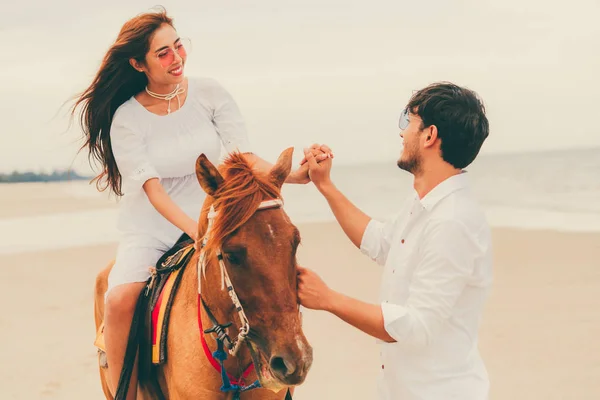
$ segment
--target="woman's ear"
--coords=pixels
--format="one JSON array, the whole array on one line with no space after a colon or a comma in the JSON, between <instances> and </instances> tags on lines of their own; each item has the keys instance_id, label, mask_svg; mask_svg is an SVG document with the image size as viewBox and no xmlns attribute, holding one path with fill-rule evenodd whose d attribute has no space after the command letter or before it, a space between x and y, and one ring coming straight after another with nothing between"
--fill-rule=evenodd
<instances>
[{"instance_id":1,"label":"woman's ear","mask_svg":"<svg viewBox=\"0 0 600 400\"><path fill-rule=\"evenodd\" d=\"M144 67L141 63L136 60L132 58L128 60L130 64L136 71L140 72L144 72Z\"/></svg>"}]
</instances>

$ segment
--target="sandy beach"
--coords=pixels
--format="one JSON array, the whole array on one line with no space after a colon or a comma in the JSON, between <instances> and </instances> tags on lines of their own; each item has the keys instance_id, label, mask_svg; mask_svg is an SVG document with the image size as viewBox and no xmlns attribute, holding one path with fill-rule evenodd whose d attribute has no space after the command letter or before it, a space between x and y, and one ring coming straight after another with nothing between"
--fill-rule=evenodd
<instances>
[{"instance_id":1,"label":"sandy beach","mask_svg":"<svg viewBox=\"0 0 600 400\"><path fill-rule=\"evenodd\" d=\"M590 400L600 398L600 248L600 234L494 229L494 285L485 313L481 333L480 348L491 377L491 399ZM111 244L17 254L1 255L0 299L4 311L0 316L0 399L103 399L98 378L94 336L92 291L96 273L114 256L116 246ZM314 349L314 364L305 384L297 389L295 399L375 399L375 379L380 365L375 341L326 313L306 310L304 314L305 332ZM299 224L303 242L299 251L299 264L316 270L335 289L368 301L376 302L381 269L353 247L335 223ZM60 205L61 210L86 209L106 206L106 200L91 199L83 203L50 196L17 205L5 195L10 192L7 185L0 189L4 195L2 217L9 216L6 207L12 207L18 215L41 215L55 210L47 206L47 200ZM32 186L16 186L20 197L32 190ZM45 240L32 232L32 240Z\"/></svg>"}]
</instances>

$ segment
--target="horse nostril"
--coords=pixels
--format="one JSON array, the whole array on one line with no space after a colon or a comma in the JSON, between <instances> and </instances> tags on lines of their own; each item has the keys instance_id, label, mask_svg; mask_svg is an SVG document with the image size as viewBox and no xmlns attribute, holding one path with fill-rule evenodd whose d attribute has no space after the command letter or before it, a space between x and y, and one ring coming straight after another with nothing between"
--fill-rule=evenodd
<instances>
[{"instance_id":1,"label":"horse nostril","mask_svg":"<svg viewBox=\"0 0 600 400\"><path fill-rule=\"evenodd\" d=\"M296 371L296 367L294 363L284 357L277 356L273 356L270 361L271 370L276 373L280 374L285 377L292 375Z\"/></svg>"}]
</instances>

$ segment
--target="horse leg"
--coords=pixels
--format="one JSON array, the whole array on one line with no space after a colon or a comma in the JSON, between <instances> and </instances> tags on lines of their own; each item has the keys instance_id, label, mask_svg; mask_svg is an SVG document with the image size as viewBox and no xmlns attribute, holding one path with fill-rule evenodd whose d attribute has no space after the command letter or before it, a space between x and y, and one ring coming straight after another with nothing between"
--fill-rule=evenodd
<instances>
[{"instance_id":1,"label":"horse leg","mask_svg":"<svg viewBox=\"0 0 600 400\"><path fill-rule=\"evenodd\" d=\"M108 284L108 276L113 266L114 262L110 262L103 270L99 272L96 278L95 285L94 308L95 326L97 332L100 327L104 319L104 304L105 306L104 296L106 292ZM108 369L105 365L106 355L99 350L98 352L99 362L99 372L102 389L107 400L115 400L110 390L110 387L108 383Z\"/></svg>"}]
</instances>

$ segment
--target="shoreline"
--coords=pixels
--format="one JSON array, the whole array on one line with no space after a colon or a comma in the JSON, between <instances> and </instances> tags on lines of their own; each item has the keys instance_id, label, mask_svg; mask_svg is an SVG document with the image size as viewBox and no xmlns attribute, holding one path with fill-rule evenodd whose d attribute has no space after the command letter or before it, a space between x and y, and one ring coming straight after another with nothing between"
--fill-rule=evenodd
<instances>
[{"instance_id":1,"label":"shoreline","mask_svg":"<svg viewBox=\"0 0 600 400\"><path fill-rule=\"evenodd\" d=\"M119 232L114 228L108 228L109 234L105 231L95 232L91 239L79 238L74 240L72 244L49 245L46 247L42 244L37 248L28 250L25 243L18 246L0 245L0 258L8 256L14 256L57 251L74 250L91 247L102 246L117 246L118 242L116 238ZM518 227L512 226L490 226L492 233L514 232L527 233L533 235L545 234L572 235L581 237L585 237L589 235L600 237L600 230L573 230L536 227L532 228L525 226ZM314 220L316 221L298 222L294 222L302 234L303 229L312 229L311 227L327 225L332 225L339 226L335 220ZM25 231L19 232L17 223L13 223L13 227L18 231L11 230L12 234L19 236L24 237ZM65 214L49 214L46 216L56 221L60 221ZM98 210L109 214L112 212L110 208ZM11 222L11 219L0 219L0 227L2 227L2 222Z\"/></svg>"}]
</instances>

